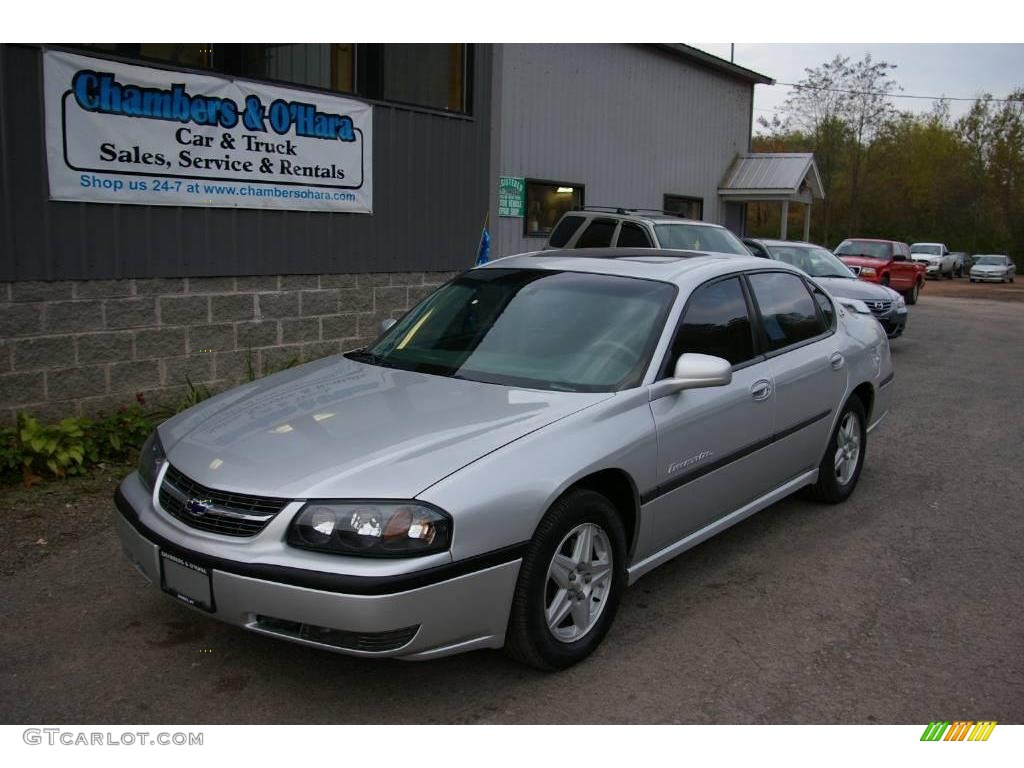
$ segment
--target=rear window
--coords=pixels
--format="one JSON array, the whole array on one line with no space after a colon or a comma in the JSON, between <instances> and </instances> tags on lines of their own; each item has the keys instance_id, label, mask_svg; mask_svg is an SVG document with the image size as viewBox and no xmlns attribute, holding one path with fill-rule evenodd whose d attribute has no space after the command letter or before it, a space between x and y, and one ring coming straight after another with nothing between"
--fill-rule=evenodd
<instances>
[{"instance_id":1,"label":"rear window","mask_svg":"<svg viewBox=\"0 0 1024 768\"><path fill-rule=\"evenodd\" d=\"M585 220L584 217L567 215L562 218L549 238L549 245L556 247L564 247Z\"/></svg>"},{"instance_id":2,"label":"rear window","mask_svg":"<svg viewBox=\"0 0 1024 768\"><path fill-rule=\"evenodd\" d=\"M837 256L864 257L889 261L892 257L892 243L884 242L857 240L846 240L838 246L835 252Z\"/></svg>"}]
</instances>

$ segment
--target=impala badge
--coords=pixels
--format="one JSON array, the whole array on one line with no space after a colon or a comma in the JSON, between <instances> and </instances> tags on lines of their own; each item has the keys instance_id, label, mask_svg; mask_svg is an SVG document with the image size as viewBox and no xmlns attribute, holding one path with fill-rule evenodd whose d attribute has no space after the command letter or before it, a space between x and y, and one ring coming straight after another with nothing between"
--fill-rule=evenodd
<instances>
[{"instance_id":1,"label":"impala badge","mask_svg":"<svg viewBox=\"0 0 1024 768\"><path fill-rule=\"evenodd\" d=\"M668 474L672 474L679 470L687 468L711 456L713 451L705 450L698 454L682 461L671 464L668 468Z\"/></svg>"}]
</instances>

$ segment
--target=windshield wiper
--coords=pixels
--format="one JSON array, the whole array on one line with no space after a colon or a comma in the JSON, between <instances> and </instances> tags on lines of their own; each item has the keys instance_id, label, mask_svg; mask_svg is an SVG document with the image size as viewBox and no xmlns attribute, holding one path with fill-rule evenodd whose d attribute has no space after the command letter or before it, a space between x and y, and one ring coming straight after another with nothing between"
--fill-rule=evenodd
<instances>
[{"instance_id":1,"label":"windshield wiper","mask_svg":"<svg viewBox=\"0 0 1024 768\"><path fill-rule=\"evenodd\" d=\"M364 348L351 351L344 355L346 358L358 361L365 362L387 368L396 368L398 367L381 356L374 354Z\"/></svg>"}]
</instances>

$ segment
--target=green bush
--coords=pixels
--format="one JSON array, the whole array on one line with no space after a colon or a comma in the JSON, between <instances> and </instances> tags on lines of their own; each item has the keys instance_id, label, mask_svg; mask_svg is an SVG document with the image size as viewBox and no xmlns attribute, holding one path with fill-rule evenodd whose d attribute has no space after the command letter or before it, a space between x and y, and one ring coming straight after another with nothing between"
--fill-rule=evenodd
<instances>
[{"instance_id":1,"label":"green bush","mask_svg":"<svg viewBox=\"0 0 1024 768\"><path fill-rule=\"evenodd\" d=\"M148 409L141 393L136 395L136 403L121 406L112 415L95 418L66 418L55 424L43 425L35 417L23 412L19 414L16 427L0 427L0 482L9 482L19 477L29 486L45 476L58 477L80 474L92 466L109 461L121 461L131 458L158 424L175 414L199 403L216 394L203 384L195 384L186 376L187 393L176 407ZM250 349L247 356L247 380L252 381L258 378ZM273 369L268 366L263 375L293 367L301 361L296 357Z\"/></svg>"}]
</instances>

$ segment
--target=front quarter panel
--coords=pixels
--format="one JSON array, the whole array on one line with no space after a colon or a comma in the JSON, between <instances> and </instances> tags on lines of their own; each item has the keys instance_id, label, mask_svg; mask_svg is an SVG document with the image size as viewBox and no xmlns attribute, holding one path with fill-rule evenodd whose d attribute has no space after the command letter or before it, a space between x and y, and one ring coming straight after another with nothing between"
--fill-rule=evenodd
<instances>
[{"instance_id":1,"label":"front quarter panel","mask_svg":"<svg viewBox=\"0 0 1024 768\"><path fill-rule=\"evenodd\" d=\"M454 519L452 558L457 560L528 541L550 505L576 481L595 472L608 469L620 469L628 474L639 491L653 486L657 452L656 436L646 387L623 392L513 442L449 476L417 496L448 511ZM636 528L639 533L642 521L638 520Z\"/></svg>"}]
</instances>

